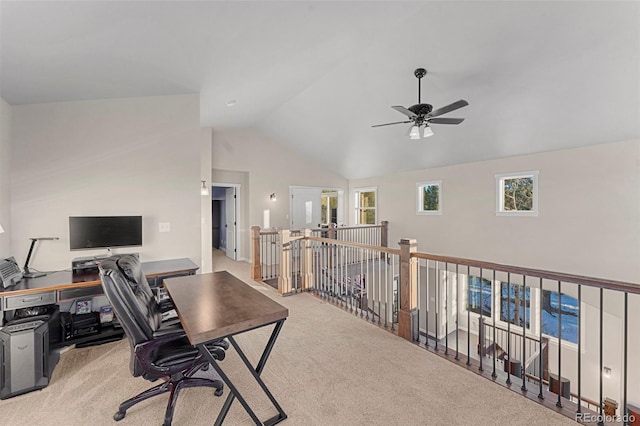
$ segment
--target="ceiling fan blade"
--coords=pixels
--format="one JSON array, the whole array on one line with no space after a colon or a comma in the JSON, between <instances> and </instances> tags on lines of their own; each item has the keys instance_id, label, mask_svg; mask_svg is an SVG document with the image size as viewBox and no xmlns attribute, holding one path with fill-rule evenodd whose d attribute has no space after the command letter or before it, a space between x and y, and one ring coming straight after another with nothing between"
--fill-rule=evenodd
<instances>
[{"instance_id":1,"label":"ceiling fan blade","mask_svg":"<svg viewBox=\"0 0 640 426\"><path fill-rule=\"evenodd\" d=\"M428 114L426 118L432 117L436 117L447 113L458 109L468 105L468 102L465 100L460 100L453 103L435 110Z\"/></svg>"},{"instance_id":2,"label":"ceiling fan blade","mask_svg":"<svg viewBox=\"0 0 640 426\"><path fill-rule=\"evenodd\" d=\"M413 112L406 108L402 106L392 106L391 108L403 114L409 116L407 117L414 118L418 116Z\"/></svg>"},{"instance_id":3,"label":"ceiling fan blade","mask_svg":"<svg viewBox=\"0 0 640 426\"><path fill-rule=\"evenodd\" d=\"M430 123L437 124L459 124L463 122L465 118L450 118L444 117L442 118L431 118L426 120Z\"/></svg>"},{"instance_id":4,"label":"ceiling fan blade","mask_svg":"<svg viewBox=\"0 0 640 426\"><path fill-rule=\"evenodd\" d=\"M409 120L410 121L405 121L395 122L383 124L376 125L372 125L372 127L379 127L391 125L398 124L404 124L412 122Z\"/></svg>"}]
</instances>

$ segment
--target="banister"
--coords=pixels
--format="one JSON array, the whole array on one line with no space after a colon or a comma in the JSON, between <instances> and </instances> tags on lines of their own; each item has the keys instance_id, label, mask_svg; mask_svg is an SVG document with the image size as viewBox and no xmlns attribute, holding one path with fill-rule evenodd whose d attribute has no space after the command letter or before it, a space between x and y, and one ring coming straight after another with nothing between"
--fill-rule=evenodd
<instances>
[{"instance_id":1,"label":"banister","mask_svg":"<svg viewBox=\"0 0 640 426\"><path fill-rule=\"evenodd\" d=\"M495 328L502 331L507 332L509 331L506 327L502 326L499 324L495 324L495 325L488 323L484 323L484 326L490 328ZM541 340L535 336L526 335L525 337L530 340L537 342ZM510 333L521 337L521 334L512 333Z\"/></svg>"},{"instance_id":2,"label":"banister","mask_svg":"<svg viewBox=\"0 0 640 426\"><path fill-rule=\"evenodd\" d=\"M537 357L541 354L544 349L548 344L549 343L545 341L542 345L542 348L533 353L525 362L524 369L526 370Z\"/></svg>"},{"instance_id":3,"label":"banister","mask_svg":"<svg viewBox=\"0 0 640 426\"><path fill-rule=\"evenodd\" d=\"M631 293L640 294L640 285L638 284L606 279L582 276L572 274L548 271L543 270L502 264L455 257L416 252L410 255L416 258L458 264L486 269L490 269L503 272L507 272L530 277L534 277L600 288Z\"/></svg>"},{"instance_id":4,"label":"banister","mask_svg":"<svg viewBox=\"0 0 640 426\"><path fill-rule=\"evenodd\" d=\"M367 245L358 243L354 243L343 241L318 237L306 237L306 239L314 241L322 242L322 243L338 245L356 248L366 249L400 256L400 249L391 249L386 247L376 246Z\"/></svg>"}]
</instances>

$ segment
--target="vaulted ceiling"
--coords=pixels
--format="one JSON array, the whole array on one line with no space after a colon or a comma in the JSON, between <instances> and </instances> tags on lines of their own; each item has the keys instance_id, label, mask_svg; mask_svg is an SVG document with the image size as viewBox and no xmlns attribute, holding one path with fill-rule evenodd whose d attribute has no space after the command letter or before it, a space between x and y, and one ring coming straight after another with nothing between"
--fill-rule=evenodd
<instances>
[{"instance_id":1,"label":"vaulted ceiling","mask_svg":"<svg viewBox=\"0 0 640 426\"><path fill-rule=\"evenodd\" d=\"M350 179L636 138L640 138L640 2L413 1L295 2L264 1L156 2L0 2L0 95L11 105L48 102L193 93L201 94L201 126L214 128L253 127L329 169ZM464 98L470 105L447 116L467 118L460 126L432 125L435 136L415 141L407 137L408 124L373 129L371 125L404 119L391 105L409 106L417 102L417 81L412 72L420 66L429 72L422 82L422 99L436 108Z\"/></svg>"}]
</instances>

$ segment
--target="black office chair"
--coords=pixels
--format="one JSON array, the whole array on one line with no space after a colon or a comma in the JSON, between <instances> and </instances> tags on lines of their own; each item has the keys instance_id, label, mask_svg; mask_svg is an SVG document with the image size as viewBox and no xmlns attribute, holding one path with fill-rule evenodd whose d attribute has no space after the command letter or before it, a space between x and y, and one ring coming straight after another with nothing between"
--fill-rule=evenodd
<instances>
[{"instance_id":1,"label":"black office chair","mask_svg":"<svg viewBox=\"0 0 640 426\"><path fill-rule=\"evenodd\" d=\"M221 396L223 388L223 382L219 380L191 377L199 370L209 365L197 349L190 344L183 329L177 324L162 324L160 307L151 293L147 292L146 279L140 279L142 270L136 256L118 256L100 261L100 276L103 289L128 339L131 351L130 370L133 376L141 376L149 381L166 380L161 383L120 404L118 412L113 417L117 421L125 417L126 411L135 404L161 393L170 392L163 425L167 426L171 424L173 412L179 391L184 387L206 386L215 388L215 396ZM225 358L224 342L213 342L209 348L216 359L221 360Z\"/></svg>"}]
</instances>

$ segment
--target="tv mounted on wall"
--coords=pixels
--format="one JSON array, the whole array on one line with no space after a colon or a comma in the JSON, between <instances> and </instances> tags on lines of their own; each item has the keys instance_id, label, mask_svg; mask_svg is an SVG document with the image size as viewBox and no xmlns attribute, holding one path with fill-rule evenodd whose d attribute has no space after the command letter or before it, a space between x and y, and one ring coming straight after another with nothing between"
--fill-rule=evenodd
<instances>
[{"instance_id":1,"label":"tv mounted on wall","mask_svg":"<svg viewBox=\"0 0 640 426\"><path fill-rule=\"evenodd\" d=\"M69 224L70 250L77 250L131 246L142 246L142 216L85 216L83 217L69 217Z\"/></svg>"}]
</instances>

